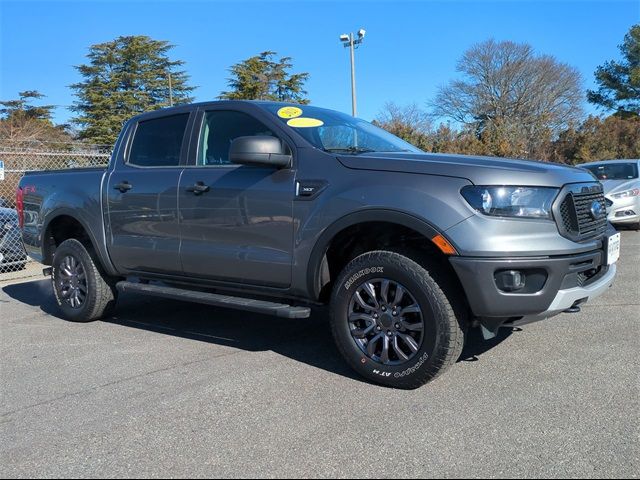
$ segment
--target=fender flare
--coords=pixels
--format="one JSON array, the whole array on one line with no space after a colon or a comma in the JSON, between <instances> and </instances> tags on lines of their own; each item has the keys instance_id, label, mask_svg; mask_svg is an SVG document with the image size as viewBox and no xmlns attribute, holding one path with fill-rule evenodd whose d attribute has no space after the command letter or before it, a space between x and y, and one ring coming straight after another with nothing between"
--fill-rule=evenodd
<instances>
[{"instance_id":1,"label":"fender flare","mask_svg":"<svg viewBox=\"0 0 640 480\"><path fill-rule=\"evenodd\" d=\"M313 247L308 263L307 276L307 287L314 299L318 299L320 292L320 273L323 259L333 239L341 232L347 228L363 223L376 222L383 222L397 224L411 229L421 234L426 238L430 239L442 233L431 224L413 215L395 210L379 209L366 209L343 216L325 228Z\"/></svg>"},{"instance_id":2,"label":"fender flare","mask_svg":"<svg viewBox=\"0 0 640 480\"><path fill-rule=\"evenodd\" d=\"M103 243L98 240L86 221L86 220L77 215L77 211L68 207L60 207L48 213L43 223L42 232L42 237L41 241L43 253L43 260L50 260L44 253L47 248L47 239L51 223L57 219L63 216L69 217L78 222L87 234L102 266L111 276L117 273L106 252Z\"/></svg>"}]
</instances>

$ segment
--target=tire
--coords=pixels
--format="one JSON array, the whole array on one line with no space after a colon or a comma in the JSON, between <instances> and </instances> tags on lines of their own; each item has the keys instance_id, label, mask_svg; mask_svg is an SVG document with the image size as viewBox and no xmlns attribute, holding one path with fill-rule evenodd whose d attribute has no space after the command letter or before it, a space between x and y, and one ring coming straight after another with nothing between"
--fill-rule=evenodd
<instances>
[{"instance_id":1,"label":"tire","mask_svg":"<svg viewBox=\"0 0 640 480\"><path fill-rule=\"evenodd\" d=\"M331 301L331 328L337 347L347 362L357 373L378 384L399 389L415 389L433 380L458 360L463 348L467 322L467 309L465 300L454 295L446 277L436 265L427 269L404 255L387 251L373 251L359 256L350 262L341 273L333 289ZM394 306L399 285L403 293L398 304ZM371 310L367 314L356 293ZM367 292L371 290L367 284L372 286L376 301ZM394 309L397 316L390 316ZM382 290L386 289L386 301ZM388 349L386 356L384 352L385 345ZM366 339L362 335L368 331ZM377 300L378 308L373 307Z\"/></svg>"},{"instance_id":2,"label":"tire","mask_svg":"<svg viewBox=\"0 0 640 480\"><path fill-rule=\"evenodd\" d=\"M79 241L75 239L68 239L59 245L54 254L52 266L52 280L54 293L59 307L67 319L76 322L90 322L109 316L115 307L117 299L117 292L114 280L103 273L92 253ZM80 290L78 296L73 295L73 290Z\"/></svg>"}]
</instances>

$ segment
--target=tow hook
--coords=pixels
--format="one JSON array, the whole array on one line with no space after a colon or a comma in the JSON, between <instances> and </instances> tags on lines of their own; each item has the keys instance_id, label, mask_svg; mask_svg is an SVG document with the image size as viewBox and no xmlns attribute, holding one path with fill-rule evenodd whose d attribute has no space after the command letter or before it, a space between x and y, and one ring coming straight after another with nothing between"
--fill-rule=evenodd
<instances>
[{"instance_id":1,"label":"tow hook","mask_svg":"<svg viewBox=\"0 0 640 480\"><path fill-rule=\"evenodd\" d=\"M584 304L588 299L588 297L585 297L574 302L572 306L564 311L564 313L578 313L582 310L581 309L580 305Z\"/></svg>"}]
</instances>

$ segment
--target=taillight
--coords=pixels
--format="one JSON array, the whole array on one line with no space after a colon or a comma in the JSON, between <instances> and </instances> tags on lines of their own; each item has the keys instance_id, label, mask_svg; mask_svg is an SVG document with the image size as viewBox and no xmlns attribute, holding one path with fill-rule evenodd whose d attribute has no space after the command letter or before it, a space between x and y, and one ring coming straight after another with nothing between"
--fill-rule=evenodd
<instances>
[{"instance_id":1,"label":"taillight","mask_svg":"<svg viewBox=\"0 0 640 480\"><path fill-rule=\"evenodd\" d=\"M19 227L22 228L24 227L24 193L21 187L18 187L16 191L16 211L17 209Z\"/></svg>"}]
</instances>

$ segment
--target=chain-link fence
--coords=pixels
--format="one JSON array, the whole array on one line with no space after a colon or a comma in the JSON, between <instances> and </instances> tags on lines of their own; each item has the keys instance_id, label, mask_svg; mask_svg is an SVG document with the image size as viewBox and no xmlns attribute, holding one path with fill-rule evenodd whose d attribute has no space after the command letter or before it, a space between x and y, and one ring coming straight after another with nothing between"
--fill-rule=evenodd
<instances>
[{"instance_id":1,"label":"chain-link fence","mask_svg":"<svg viewBox=\"0 0 640 480\"><path fill-rule=\"evenodd\" d=\"M56 170L85 167L104 166L108 163L111 147L78 143L38 143L6 141L0 141L0 282L28 276L38 272L42 268L26 256L18 226L18 218L15 201L15 192L21 178L26 172L44 170Z\"/></svg>"}]
</instances>

